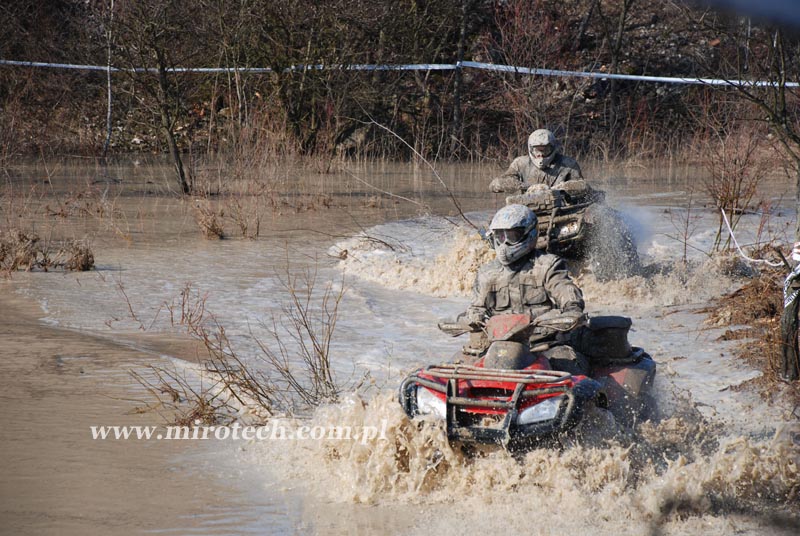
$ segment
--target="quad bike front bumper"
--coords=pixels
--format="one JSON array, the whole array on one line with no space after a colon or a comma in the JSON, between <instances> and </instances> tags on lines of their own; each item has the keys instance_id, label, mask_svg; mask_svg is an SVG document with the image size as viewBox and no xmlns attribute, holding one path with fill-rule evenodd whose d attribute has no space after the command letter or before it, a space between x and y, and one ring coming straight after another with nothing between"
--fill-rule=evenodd
<instances>
[{"instance_id":1,"label":"quad bike front bumper","mask_svg":"<svg viewBox=\"0 0 800 536\"><path fill-rule=\"evenodd\" d=\"M492 444L511 449L529 447L545 442L557 435L571 429L580 422L586 405L598 399L601 384L589 378L577 379L564 372L544 370L501 370L459 365L440 365L420 369L407 377L400 386L399 401L410 418L430 412L445 420L448 440L456 444Z\"/></svg>"}]
</instances>

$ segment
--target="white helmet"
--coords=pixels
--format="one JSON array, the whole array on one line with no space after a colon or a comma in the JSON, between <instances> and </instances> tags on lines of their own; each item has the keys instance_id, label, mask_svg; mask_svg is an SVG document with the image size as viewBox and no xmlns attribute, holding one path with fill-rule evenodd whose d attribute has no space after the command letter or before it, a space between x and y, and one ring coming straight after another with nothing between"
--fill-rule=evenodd
<instances>
[{"instance_id":1,"label":"white helmet","mask_svg":"<svg viewBox=\"0 0 800 536\"><path fill-rule=\"evenodd\" d=\"M490 224L492 243L496 252L497 258L502 264L507 266L524 257L535 249L538 234L537 229L538 220L536 214L527 206L519 204L510 204L499 210L495 215Z\"/></svg>"},{"instance_id":2,"label":"white helmet","mask_svg":"<svg viewBox=\"0 0 800 536\"><path fill-rule=\"evenodd\" d=\"M555 158L557 154L557 147L558 143L554 135L551 131L544 129L538 129L531 134L528 139L528 147L529 155L535 166L540 169L547 167Z\"/></svg>"}]
</instances>

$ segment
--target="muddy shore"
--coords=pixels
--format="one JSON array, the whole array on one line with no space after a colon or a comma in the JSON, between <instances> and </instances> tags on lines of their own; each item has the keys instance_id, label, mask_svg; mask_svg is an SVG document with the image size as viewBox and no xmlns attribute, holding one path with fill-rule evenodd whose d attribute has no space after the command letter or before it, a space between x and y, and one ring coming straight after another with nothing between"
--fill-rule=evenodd
<instances>
[{"instance_id":1,"label":"muddy shore","mask_svg":"<svg viewBox=\"0 0 800 536\"><path fill-rule=\"evenodd\" d=\"M219 482L208 476L197 458L197 443L132 440L92 440L91 425L164 425L158 414L135 414L137 396L142 399L127 371L155 360L159 357L97 336L48 326L40 322L41 310L13 293L9 281L0 283L0 323L3 334L0 349L0 378L3 403L0 444L4 478L0 480L1 534L127 534L147 531L196 530L209 523L224 527L234 506L235 493L220 488Z\"/></svg>"}]
</instances>

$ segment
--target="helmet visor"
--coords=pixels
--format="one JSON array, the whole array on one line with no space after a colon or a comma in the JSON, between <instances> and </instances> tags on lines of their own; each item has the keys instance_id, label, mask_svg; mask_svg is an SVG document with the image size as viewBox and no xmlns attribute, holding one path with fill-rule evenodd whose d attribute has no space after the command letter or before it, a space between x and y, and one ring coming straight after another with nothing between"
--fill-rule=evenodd
<instances>
[{"instance_id":1,"label":"helmet visor","mask_svg":"<svg viewBox=\"0 0 800 536\"><path fill-rule=\"evenodd\" d=\"M553 147L550 145L530 145L530 151L533 156L539 158L545 158L550 155L553 151Z\"/></svg>"},{"instance_id":2,"label":"helmet visor","mask_svg":"<svg viewBox=\"0 0 800 536\"><path fill-rule=\"evenodd\" d=\"M500 245L505 243L511 245L519 243L525 238L526 234L525 229L521 227L509 229L498 229L493 231L493 234L496 244Z\"/></svg>"}]
</instances>

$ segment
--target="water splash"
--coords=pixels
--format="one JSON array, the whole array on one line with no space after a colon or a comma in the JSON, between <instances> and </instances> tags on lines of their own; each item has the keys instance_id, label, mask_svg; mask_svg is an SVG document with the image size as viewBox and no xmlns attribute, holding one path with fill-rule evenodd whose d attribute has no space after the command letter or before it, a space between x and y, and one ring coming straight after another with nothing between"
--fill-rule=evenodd
<instances>
[{"instance_id":1,"label":"water splash","mask_svg":"<svg viewBox=\"0 0 800 536\"><path fill-rule=\"evenodd\" d=\"M494 252L478 233L462 228L451 228L437 238L439 246L447 246L443 252L436 250L414 254L407 248L389 247L386 242L381 242L362 236L337 246L338 251L348 251L341 264L347 274L378 283L387 288L398 290L409 290L438 297L467 296L471 290L478 268L493 259Z\"/></svg>"},{"instance_id":2,"label":"water splash","mask_svg":"<svg viewBox=\"0 0 800 536\"><path fill-rule=\"evenodd\" d=\"M478 503L483 522L518 524L515 518L503 518L510 511L536 513L537 525L545 534L573 525L585 530L589 521L599 523L600 533L640 533L653 523L677 523L687 529L686 517L705 516L707 523L728 509L755 513L794 501L800 488L800 447L795 436L781 432L769 441L724 434L692 413L673 416L657 424L649 423L631 437L598 446L576 444L560 449L538 449L519 457L500 450L469 457L448 445L441 425L429 421L408 419L391 395L380 395L368 402L353 395L346 403L320 408L310 422L315 425L384 426L386 437L365 443L343 440L297 441L290 445L257 445L258 458L276 469L284 479L309 487L311 492L327 501L376 505L423 504L434 511L447 509L450 522L459 518L452 509L473 518L468 505ZM675 514L664 514L667 506L682 505Z\"/></svg>"},{"instance_id":3,"label":"water splash","mask_svg":"<svg viewBox=\"0 0 800 536\"><path fill-rule=\"evenodd\" d=\"M450 228L439 235L440 248L444 251L410 254L407 249L391 248L363 237L338 245L349 253L341 263L347 273L391 289L412 291L438 297L469 296L478 268L495 257L493 250L478 234L462 228ZM612 305L624 310L631 307L684 305L708 300L728 292L739 276L753 274L734 257L719 255L688 263L676 260L661 262L658 266L652 265L647 274L600 282L590 272L578 274L577 280L590 307Z\"/></svg>"}]
</instances>

